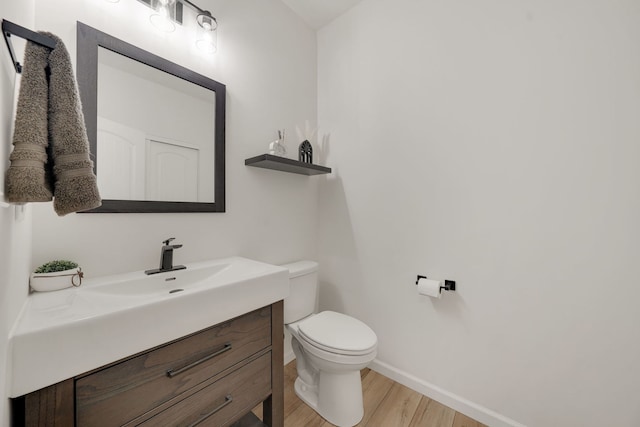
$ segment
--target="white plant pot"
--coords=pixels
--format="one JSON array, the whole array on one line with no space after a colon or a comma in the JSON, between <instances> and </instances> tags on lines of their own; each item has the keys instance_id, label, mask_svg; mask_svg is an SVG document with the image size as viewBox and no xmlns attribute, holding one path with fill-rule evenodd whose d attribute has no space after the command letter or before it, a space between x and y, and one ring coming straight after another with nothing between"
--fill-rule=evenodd
<instances>
[{"instance_id":1,"label":"white plant pot","mask_svg":"<svg viewBox=\"0 0 640 427\"><path fill-rule=\"evenodd\" d=\"M48 273L32 273L30 279L30 287L35 291L41 292L52 291L68 288L74 286L79 286L81 282L81 269L79 267L63 271Z\"/></svg>"}]
</instances>

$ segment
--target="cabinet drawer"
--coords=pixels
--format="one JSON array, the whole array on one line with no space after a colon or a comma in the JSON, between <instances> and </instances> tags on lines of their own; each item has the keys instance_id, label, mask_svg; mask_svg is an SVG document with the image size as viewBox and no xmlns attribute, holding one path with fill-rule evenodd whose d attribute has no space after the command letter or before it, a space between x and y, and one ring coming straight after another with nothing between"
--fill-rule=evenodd
<instances>
[{"instance_id":1,"label":"cabinet drawer","mask_svg":"<svg viewBox=\"0 0 640 427\"><path fill-rule=\"evenodd\" d=\"M268 396L271 390L271 353L269 352L251 362L201 390L188 398L179 402L140 425L145 427L158 426L211 426L220 427L225 426L235 421Z\"/></svg>"},{"instance_id":2,"label":"cabinet drawer","mask_svg":"<svg viewBox=\"0 0 640 427\"><path fill-rule=\"evenodd\" d=\"M267 347L271 344L271 307L266 307L255 311L150 351L76 380L76 399L77 422L79 426L112 426L121 425L147 412L213 376Z\"/></svg>"}]
</instances>

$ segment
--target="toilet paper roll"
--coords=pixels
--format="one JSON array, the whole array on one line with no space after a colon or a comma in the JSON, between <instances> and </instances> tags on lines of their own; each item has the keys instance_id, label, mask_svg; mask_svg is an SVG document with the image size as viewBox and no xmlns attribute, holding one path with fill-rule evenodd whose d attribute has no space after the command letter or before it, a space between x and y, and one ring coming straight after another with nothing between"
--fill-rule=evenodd
<instances>
[{"instance_id":1,"label":"toilet paper roll","mask_svg":"<svg viewBox=\"0 0 640 427\"><path fill-rule=\"evenodd\" d=\"M434 298L440 298L441 296L440 287L443 286L443 282L441 281L429 279L423 279L419 281L417 286L419 294L428 296Z\"/></svg>"}]
</instances>

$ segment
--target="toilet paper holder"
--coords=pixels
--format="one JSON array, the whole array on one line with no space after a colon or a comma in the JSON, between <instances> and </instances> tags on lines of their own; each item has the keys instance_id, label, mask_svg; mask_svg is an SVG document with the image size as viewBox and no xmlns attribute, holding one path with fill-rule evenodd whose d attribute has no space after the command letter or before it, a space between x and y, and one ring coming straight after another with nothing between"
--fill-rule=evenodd
<instances>
[{"instance_id":1,"label":"toilet paper holder","mask_svg":"<svg viewBox=\"0 0 640 427\"><path fill-rule=\"evenodd\" d=\"M440 291L441 293L443 289L447 291L455 291L456 289L456 282L451 280L445 280L444 282L444 286L440 286ZM427 276L419 275L417 275L416 283L414 284L418 285L420 279L427 279Z\"/></svg>"}]
</instances>

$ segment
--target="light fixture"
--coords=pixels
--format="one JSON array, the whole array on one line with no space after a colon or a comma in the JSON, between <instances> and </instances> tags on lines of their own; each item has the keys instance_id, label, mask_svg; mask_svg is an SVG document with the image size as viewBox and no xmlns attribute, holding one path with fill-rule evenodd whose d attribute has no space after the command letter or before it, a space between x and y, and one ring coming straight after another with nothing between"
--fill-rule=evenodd
<instances>
[{"instance_id":1,"label":"light fixture","mask_svg":"<svg viewBox=\"0 0 640 427\"><path fill-rule=\"evenodd\" d=\"M184 16L183 10L183 6L188 5L197 12L196 21L197 25L196 30L196 45L199 50L209 53L215 53L217 50L217 30L218 24L216 18L208 11L201 8L189 0L137 0L153 9L153 11L149 18L152 25L161 31L169 33L175 31L177 24L184 24L183 20ZM116 3L121 0L106 0L104 1Z\"/></svg>"},{"instance_id":2,"label":"light fixture","mask_svg":"<svg viewBox=\"0 0 640 427\"><path fill-rule=\"evenodd\" d=\"M175 31L175 25L174 21L175 17L175 0L152 0L151 5L155 12L150 17L150 21L155 28L167 33Z\"/></svg>"},{"instance_id":3,"label":"light fixture","mask_svg":"<svg viewBox=\"0 0 640 427\"><path fill-rule=\"evenodd\" d=\"M201 50L208 53L215 53L217 50L217 20L213 17L209 11L201 11L196 18L198 24L196 46Z\"/></svg>"},{"instance_id":4,"label":"light fixture","mask_svg":"<svg viewBox=\"0 0 640 427\"><path fill-rule=\"evenodd\" d=\"M217 50L217 28L218 24L216 18L212 16L212 13L199 7L189 0L180 0L190 6L198 12L196 19L198 25L196 39L196 45L199 50L209 53L215 53Z\"/></svg>"}]
</instances>

